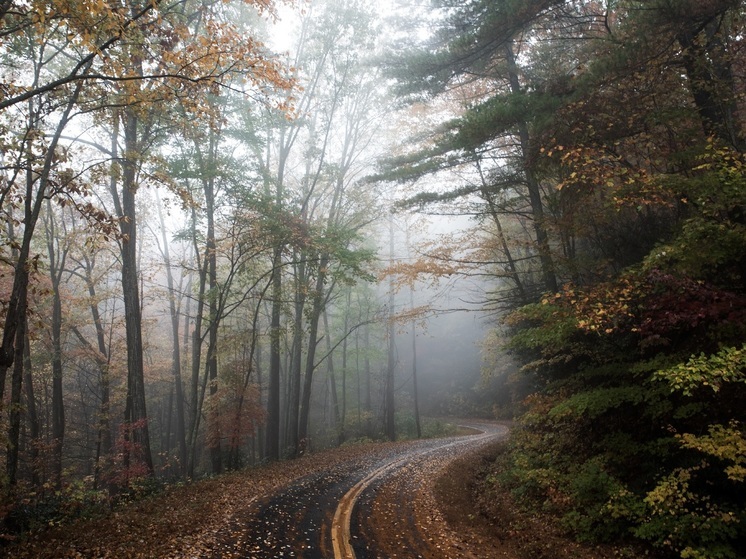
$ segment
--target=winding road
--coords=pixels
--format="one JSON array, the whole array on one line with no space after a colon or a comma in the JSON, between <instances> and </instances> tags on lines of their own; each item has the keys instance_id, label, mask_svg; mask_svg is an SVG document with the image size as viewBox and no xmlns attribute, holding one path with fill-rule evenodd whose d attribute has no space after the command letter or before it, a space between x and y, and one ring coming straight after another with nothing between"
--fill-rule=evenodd
<instances>
[{"instance_id":1,"label":"winding road","mask_svg":"<svg viewBox=\"0 0 746 559\"><path fill-rule=\"evenodd\" d=\"M250 514L241 520L240 529L235 531L229 546L225 546L216 557L235 557L261 559L280 558L331 559L391 559L395 557L437 559L452 556L443 553L440 529L436 527L438 513L429 490L431 480L453 459L502 437L508 432L506 427L493 424L467 424L475 430L473 435L416 441L394 445L373 445L366 456L313 473L256 501Z\"/></svg>"}]
</instances>

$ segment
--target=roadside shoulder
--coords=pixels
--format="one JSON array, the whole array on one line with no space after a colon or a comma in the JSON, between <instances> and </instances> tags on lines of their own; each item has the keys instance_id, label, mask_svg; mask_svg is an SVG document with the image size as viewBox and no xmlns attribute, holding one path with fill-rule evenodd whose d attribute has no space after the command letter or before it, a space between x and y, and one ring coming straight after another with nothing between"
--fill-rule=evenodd
<instances>
[{"instance_id":1,"label":"roadside shoulder","mask_svg":"<svg viewBox=\"0 0 746 559\"><path fill-rule=\"evenodd\" d=\"M439 509L450 529L459 534L465 546L482 559L609 559L620 556L611 546L588 546L577 543L568 536L547 516L527 513L521 510L509 492L494 482L495 461L500 454L507 451L506 441L499 441L480 448L453 461L444 468L433 484L433 492Z\"/></svg>"}]
</instances>

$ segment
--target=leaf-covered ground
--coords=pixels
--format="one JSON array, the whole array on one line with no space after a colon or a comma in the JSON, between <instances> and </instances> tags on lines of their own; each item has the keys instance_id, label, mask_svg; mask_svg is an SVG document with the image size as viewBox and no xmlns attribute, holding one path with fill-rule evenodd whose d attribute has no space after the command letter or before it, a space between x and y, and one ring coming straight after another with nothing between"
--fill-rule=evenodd
<instances>
[{"instance_id":1,"label":"leaf-covered ground","mask_svg":"<svg viewBox=\"0 0 746 559\"><path fill-rule=\"evenodd\" d=\"M257 498L309 473L332 467L344 461L359 459L369 453L379 453L392 443L347 447L188 484L174 486L157 495L118 507L109 514L35 532L0 550L0 555L19 559L32 558L171 558L223 557L220 551L224 542L231 540L241 519L250 513L252 504ZM456 540L444 557L462 557L532 559L550 558L604 559L618 556L611 550L583 548L571 543L550 525L539 519L525 517L512 506L509 499L496 496L493 490L487 498L482 485L484 466L496 448L490 447L476 454L463 457L444 469L432 482L434 505L443 512L436 517L448 525L448 533L456 535ZM421 521L433 523L433 512L430 504L422 508L429 515Z\"/></svg>"}]
</instances>

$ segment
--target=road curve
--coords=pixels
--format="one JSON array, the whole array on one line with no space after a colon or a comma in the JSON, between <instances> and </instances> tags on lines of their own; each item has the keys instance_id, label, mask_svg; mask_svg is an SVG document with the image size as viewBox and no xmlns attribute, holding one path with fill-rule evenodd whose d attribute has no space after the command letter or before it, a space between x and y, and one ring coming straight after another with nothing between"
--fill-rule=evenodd
<instances>
[{"instance_id":1,"label":"road curve","mask_svg":"<svg viewBox=\"0 0 746 559\"><path fill-rule=\"evenodd\" d=\"M475 424L475 435L383 445L372 445L364 457L335 465L307 476L258 500L252 508L252 513L243 518L229 550L225 547L213 557L238 557L248 559L293 558L316 559L366 559L400 557L447 557L438 553L437 546L427 547L432 535L428 533L428 526L418 526L416 508L423 479L433 476L451 460L502 436L507 432L507 428L493 424ZM389 495L384 501L382 495Z\"/></svg>"},{"instance_id":2,"label":"road curve","mask_svg":"<svg viewBox=\"0 0 746 559\"><path fill-rule=\"evenodd\" d=\"M413 521L416 516L411 507L414 503L401 498L407 491L413 492L418 486L408 468L417 468L422 476L432 475L433 472L424 472L425 464L434 465L441 469L449 459L460 455L468 449L473 449L507 432L507 428L490 424L470 425L475 430L475 434L468 436L438 440L436 445L428 445L424 448L419 448L374 470L349 490L339 502L331 528L334 553L334 559L354 559L372 556L371 550L383 547L380 540L389 540L394 526L379 522L371 523L371 514L353 513L358 500L366 491L374 494L389 480L395 480L397 476L402 477L405 487L397 491L397 498L394 502L398 513L392 517L398 519L406 517ZM409 538L419 549L425 539L419 531L423 529L414 522L407 529ZM401 536L397 546L398 553L415 553L415 549L401 549ZM352 530L352 522L356 523L356 530ZM372 508L369 501L366 508ZM386 537L382 538L380 533L385 533Z\"/></svg>"},{"instance_id":3,"label":"road curve","mask_svg":"<svg viewBox=\"0 0 746 559\"><path fill-rule=\"evenodd\" d=\"M469 425L480 430L481 434L451 439L443 439L436 445L416 451L386 470L384 474L373 479L360 494L350 520L350 539L354 554L349 557L360 559L420 558L424 559L471 558L469 554L458 546L441 517L432 492L432 482L450 462L507 434L507 427L493 424Z\"/></svg>"}]
</instances>

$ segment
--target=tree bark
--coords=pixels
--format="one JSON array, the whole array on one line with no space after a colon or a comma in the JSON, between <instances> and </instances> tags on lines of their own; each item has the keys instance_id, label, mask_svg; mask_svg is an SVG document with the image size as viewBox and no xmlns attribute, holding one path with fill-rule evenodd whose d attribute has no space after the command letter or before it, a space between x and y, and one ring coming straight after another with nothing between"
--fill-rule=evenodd
<instances>
[{"instance_id":1,"label":"tree bark","mask_svg":"<svg viewBox=\"0 0 746 559\"><path fill-rule=\"evenodd\" d=\"M157 209L162 233L163 253L168 291L169 311L171 322L172 346L172 373L174 384L174 393L176 413L176 436L179 453L179 466L181 474L185 475L187 471L187 454L184 397L181 369L181 360L179 322L179 313L176 299L178 295L174 288L174 280L171 265L169 246L166 231L161 202L156 189L157 203Z\"/></svg>"},{"instance_id":2,"label":"tree bark","mask_svg":"<svg viewBox=\"0 0 746 559\"><path fill-rule=\"evenodd\" d=\"M22 413L21 402L22 381L24 370L23 354L24 350L26 321L22 319L18 325L16 331L15 353L11 383L11 392L9 422L9 439L7 447L7 459L6 470L9 487L16 486L17 478L20 444L20 433Z\"/></svg>"},{"instance_id":3,"label":"tree bark","mask_svg":"<svg viewBox=\"0 0 746 559\"><path fill-rule=\"evenodd\" d=\"M282 245L274 248L272 279L272 300L270 334L270 360L268 376L267 414L265 452L267 460L279 460L280 432L280 375L281 353L280 343L281 339L281 308L282 286L281 268L282 260Z\"/></svg>"},{"instance_id":4,"label":"tree bark","mask_svg":"<svg viewBox=\"0 0 746 559\"><path fill-rule=\"evenodd\" d=\"M200 252L197 239L197 223L196 210L192 207L192 239L194 246L194 255L199 269L197 305L194 317L194 324L192 335L190 392L190 418L188 448L188 462L187 471L189 477L193 477L195 472L196 452L196 446L201 414L201 399L199 394L202 345L202 327L207 279L207 271L208 265L206 259L200 262Z\"/></svg>"},{"instance_id":5,"label":"tree bark","mask_svg":"<svg viewBox=\"0 0 746 559\"><path fill-rule=\"evenodd\" d=\"M540 186L530 159L530 135L527 123L522 122L518 124L518 131L520 151L520 158L527 186L532 214L533 224L543 279L544 289L551 292L557 292L558 288L545 220L543 204ZM505 48L505 54L508 67L508 74L511 92L517 94L521 92L521 88L518 73L512 42L507 42Z\"/></svg>"},{"instance_id":6,"label":"tree bark","mask_svg":"<svg viewBox=\"0 0 746 559\"><path fill-rule=\"evenodd\" d=\"M214 165L216 143L214 131L210 130L209 163L202 161L201 152L199 152L203 174L203 187L207 225L205 250L208 267L209 295L209 318L207 360L206 365L209 377L209 388L211 397L209 419L211 467L214 474L222 473L221 433L220 422L220 406L217 400L218 390L218 331L221 317L218 302L219 297L217 279L217 261L215 231L215 194L214 173L208 172L209 168Z\"/></svg>"},{"instance_id":7,"label":"tree bark","mask_svg":"<svg viewBox=\"0 0 746 559\"><path fill-rule=\"evenodd\" d=\"M341 444L344 438L343 433L344 433L341 409L334 366L334 361L332 351L331 335L329 327L328 314L325 308L323 313L323 321L327 352L327 368L332 406L332 411L333 427L337 437L337 445Z\"/></svg>"},{"instance_id":8,"label":"tree bark","mask_svg":"<svg viewBox=\"0 0 746 559\"><path fill-rule=\"evenodd\" d=\"M61 278L65 263L66 253L64 249L60 251L56 246L59 241L55 225L55 218L50 201L47 199L47 243L49 262L49 272L52 289L52 315L51 326L52 360L52 465L53 481L56 488L60 488L62 481L62 451L64 442L65 426L65 417L62 378L63 374L62 359L62 323Z\"/></svg>"},{"instance_id":9,"label":"tree bark","mask_svg":"<svg viewBox=\"0 0 746 559\"><path fill-rule=\"evenodd\" d=\"M369 353L370 347L370 328L367 323L364 327L363 337L364 357L364 400L365 422L365 434L370 437L373 435L372 412L372 375L370 357ZM369 309L366 309L366 318L369 318Z\"/></svg>"},{"instance_id":10,"label":"tree bark","mask_svg":"<svg viewBox=\"0 0 746 559\"><path fill-rule=\"evenodd\" d=\"M144 362L141 323L141 311L137 265L137 215L135 202L137 189L137 163L139 155L138 134L138 118L134 109L129 107L124 110L125 153L122 162L121 217L120 224L121 236L122 282L127 352L127 390L125 410L125 421L132 439L133 447L137 454L136 459L142 460L148 472L154 472L147 418L144 378Z\"/></svg>"},{"instance_id":11,"label":"tree bark","mask_svg":"<svg viewBox=\"0 0 746 559\"><path fill-rule=\"evenodd\" d=\"M319 266L313 298L313 304L309 322L308 344L299 422L297 446L300 450L300 455L308 446L308 432L310 412L310 402L311 398L316 351L319 341L318 337L319 323L325 303L325 290L326 270L329 264L329 255L323 253L319 260Z\"/></svg>"},{"instance_id":12,"label":"tree bark","mask_svg":"<svg viewBox=\"0 0 746 559\"><path fill-rule=\"evenodd\" d=\"M385 380L384 405L384 432L387 438L392 441L396 441L395 406L395 369L396 365L395 356L395 326L394 322L395 310L395 293L393 283L393 277L390 277L389 284L389 295L388 326L387 330L388 336L387 368ZM391 263L393 264L394 254L394 227L393 214L389 214L389 255Z\"/></svg>"},{"instance_id":13,"label":"tree bark","mask_svg":"<svg viewBox=\"0 0 746 559\"><path fill-rule=\"evenodd\" d=\"M296 456L300 450L298 446L299 439L298 432L302 376L302 371L304 310L306 301L307 281L306 269L307 265L305 258L302 254L296 267L296 283L295 308L293 330L293 353L289 381L288 421L287 440L294 445L294 452Z\"/></svg>"},{"instance_id":14,"label":"tree bark","mask_svg":"<svg viewBox=\"0 0 746 559\"><path fill-rule=\"evenodd\" d=\"M41 427L37 411L33 377L33 373L30 348L30 342L27 325L27 319L25 316L18 330L22 329L25 337L23 350L24 356L24 376L23 385L25 389L26 403L25 408L28 422L30 455L31 477L31 482L34 487L40 487L42 483L40 474L42 470L39 460L39 449L41 442Z\"/></svg>"},{"instance_id":15,"label":"tree bark","mask_svg":"<svg viewBox=\"0 0 746 559\"><path fill-rule=\"evenodd\" d=\"M729 54L721 33L722 15L718 14L701 27L691 24L685 27L678 35L679 42L683 48L683 61L688 78L687 82L689 86L706 134L716 137L743 154L746 149L746 140L738 124L737 94L733 70Z\"/></svg>"}]
</instances>

